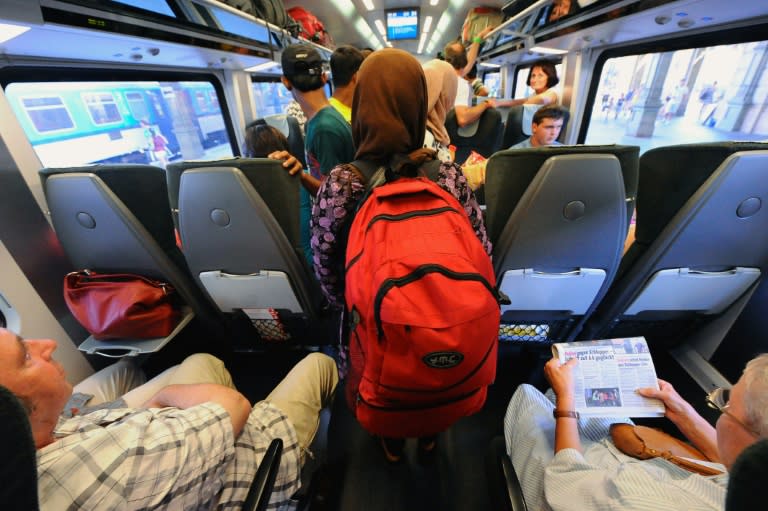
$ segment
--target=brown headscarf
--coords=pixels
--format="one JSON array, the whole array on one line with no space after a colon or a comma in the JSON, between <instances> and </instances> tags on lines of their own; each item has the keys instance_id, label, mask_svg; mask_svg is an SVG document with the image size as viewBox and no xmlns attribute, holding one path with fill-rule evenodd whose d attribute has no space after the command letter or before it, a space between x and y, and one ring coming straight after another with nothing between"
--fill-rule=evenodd
<instances>
[{"instance_id":1,"label":"brown headscarf","mask_svg":"<svg viewBox=\"0 0 768 511\"><path fill-rule=\"evenodd\" d=\"M423 65L428 90L427 117L427 127L437 141L446 146L450 145L450 138L445 126L445 121L449 110L454 107L458 84L458 78L454 69L449 63L438 59L434 59Z\"/></svg>"},{"instance_id":2,"label":"brown headscarf","mask_svg":"<svg viewBox=\"0 0 768 511\"><path fill-rule=\"evenodd\" d=\"M357 151L355 158L382 163L389 162L395 155L407 155L423 147L426 124L426 110L427 90L425 77L420 64L413 56L402 50L391 48L386 48L374 52L364 60L358 72L358 81L352 104L352 126L353 138Z\"/></svg>"}]
</instances>

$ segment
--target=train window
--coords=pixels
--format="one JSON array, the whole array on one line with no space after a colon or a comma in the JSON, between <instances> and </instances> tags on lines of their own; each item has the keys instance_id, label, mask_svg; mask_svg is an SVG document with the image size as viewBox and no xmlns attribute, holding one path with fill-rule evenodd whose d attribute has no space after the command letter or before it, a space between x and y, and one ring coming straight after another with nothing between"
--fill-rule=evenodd
<instances>
[{"instance_id":1,"label":"train window","mask_svg":"<svg viewBox=\"0 0 768 511\"><path fill-rule=\"evenodd\" d=\"M483 76L483 82L489 93L489 97L503 97L503 93L501 77L501 71L493 71L491 72L486 72Z\"/></svg>"},{"instance_id":2,"label":"train window","mask_svg":"<svg viewBox=\"0 0 768 511\"><path fill-rule=\"evenodd\" d=\"M70 130L74 128L74 123L67 109L64 105L61 97L57 96L50 96L46 97L25 97L21 98L21 103L27 116L31 120L35 130L39 133L50 133Z\"/></svg>"},{"instance_id":3,"label":"train window","mask_svg":"<svg viewBox=\"0 0 768 511\"><path fill-rule=\"evenodd\" d=\"M157 13L173 17L175 17L173 11L169 6L166 0L111 0L114 2L119 3Z\"/></svg>"},{"instance_id":4,"label":"train window","mask_svg":"<svg viewBox=\"0 0 768 511\"><path fill-rule=\"evenodd\" d=\"M765 54L765 41L682 49L674 51L623 56L605 59L593 99L585 140L589 144L616 143L638 145L644 151L658 146L697 142L711 142L721 140L762 140L768 137L768 116L762 115L762 111L768 79L763 72L762 61L756 56Z\"/></svg>"},{"instance_id":5,"label":"train window","mask_svg":"<svg viewBox=\"0 0 768 511\"><path fill-rule=\"evenodd\" d=\"M82 97L87 107L91 118L95 124L100 125L118 123L123 120L117 107L114 96L110 93L83 93Z\"/></svg>"},{"instance_id":6,"label":"train window","mask_svg":"<svg viewBox=\"0 0 768 511\"><path fill-rule=\"evenodd\" d=\"M257 115L259 118L271 115L284 113L286 108L293 98L290 92L278 81L263 81L259 82L255 81L252 84L253 92L256 105Z\"/></svg>"},{"instance_id":7,"label":"train window","mask_svg":"<svg viewBox=\"0 0 768 511\"><path fill-rule=\"evenodd\" d=\"M144 96L139 92L126 92L125 95L130 112L134 119L146 119L150 117L149 108L145 101Z\"/></svg>"},{"instance_id":8,"label":"train window","mask_svg":"<svg viewBox=\"0 0 768 511\"><path fill-rule=\"evenodd\" d=\"M214 84L207 81L90 81L86 82L11 82L6 87L6 97L43 165L48 167L82 165L92 163L141 163L163 166L170 161L185 159L212 159L234 156L227 127Z\"/></svg>"}]
</instances>

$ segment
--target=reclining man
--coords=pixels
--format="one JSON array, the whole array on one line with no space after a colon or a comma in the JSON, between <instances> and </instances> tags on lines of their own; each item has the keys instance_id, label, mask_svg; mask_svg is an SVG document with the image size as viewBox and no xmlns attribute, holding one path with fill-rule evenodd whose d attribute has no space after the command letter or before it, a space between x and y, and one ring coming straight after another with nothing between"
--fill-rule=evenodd
<instances>
[{"instance_id":1,"label":"reclining man","mask_svg":"<svg viewBox=\"0 0 768 511\"><path fill-rule=\"evenodd\" d=\"M704 476L687 471L660 457L640 461L618 451L608 435L609 425L617 419L580 418L573 412L575 385L574 367L579 362L574 358L563 364L553 357L545 366L545 373L554 393L555 403L527 383L518 387L509 404L504 425L507 449L519 478L528 509L572 510L577 509L617 509L628 510L673 509L723 510L728 474ZM716 389L707 396L707 403L721 413L715 428L680 396L670 383L659 379L659 388L641 388L636 391L643 396L663 400L666 410L665 415L692 444L720 470L729 469L742 451L762 438L768 438L768 353L749 361L740 379L730 390Z\"/></svg>"},{"instance_id":2,"label":"reclining man","mask_svg":"<svg viewBox=\"0 0 768 511\"><path fill-rule=\"evenodd\" d=\"M280 465L269 507L273 509L287 508L299 485L299 474L304 454L317 432L320 410L330 404L338 379L334 360L316 352L302 359L266 398L252 407L246 398L234 389L230 375L219 360L207 354L197 354L126 394L114 404L107 402L141 381L130 363L121 362L77 385L78 391L95 393L93 402L105 401L102 407L80 410L65 410L73 390L60 364L51 357L58 344L50 339L24 340L6 329L0 329L0 383L14 393L27 408L37 452L38 490L42 509L241 509L264 452L273 438L282 438L284 445Z\"/></svg>"}]
</instances>

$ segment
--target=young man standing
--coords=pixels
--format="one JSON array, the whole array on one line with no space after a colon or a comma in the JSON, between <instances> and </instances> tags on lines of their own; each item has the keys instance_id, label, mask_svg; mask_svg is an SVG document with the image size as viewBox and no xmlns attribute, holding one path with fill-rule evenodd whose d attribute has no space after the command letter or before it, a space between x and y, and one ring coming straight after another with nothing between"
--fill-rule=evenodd
<instances>
[{"instance_id":1,"label":"young man standing","mask_svg":"<svg viewBox=\"0 0 768 511\"><path fill-rule=\"evenodd\" d=\"M337 48L333 53L330 60L330 64L334 89L333 94L329 101L332 106L341 114L347 122L351 124L351 106L357 82L357 72L364 59L362 52L351 46L345 45Z\"/></svg>"},{"instance_id":2,"label":"young man standing","mask_svg":"<svg viewBox=\"0 0 768 511\"><path fill-rule=\"evenodd\" d=\"M556 105L540 107L533 115L531 127L531 137L521 142L510 147L510 149L521 148L527 148L551 145L562 145L557 141L567 116L567 111Z\"/></svg>"},{"instance_id":3,"label":"young man standing","mask_svg":"<svg viewBox=\"0 0 768 511\"><path fill-rule=\"evenodd\" d=\"M312 252L309 241L309 221L311 213L311 198L315 196L324 178L337 164L353 162L355 153L350 125L338 111L332 107L325 94L325 86L328 80L325 64L319 52L311 46L304 44L295 44L287 47L282 54L281 62L283 71L282 82L291 93L307 119L305 127L305 146L306 160L309 172L304 172L300 163L286 151L280 151L269 155L270 158L286 160L283 165L290 174L299 176L302 184L300 224L303 252L309 263L312 261Z\"/></svg>"},{"instance_id":4,"label":"young man standing","mask_svg":"<svg viewBox=\"0 0 768 511\"><path fill-rule=\"evenodd\" d=\"M306 128L305 145L309 174L301 173L302 186L314 197L323 178L336 165L353 161L354 155L351 128L342 116L330 104L325 94L324 88L328 80L323 60L318 51L311 46L303 44L289 45L284 51L281 60L283 71L282 82L300 106L307 119Z\"/></svg>"}]
</instances>

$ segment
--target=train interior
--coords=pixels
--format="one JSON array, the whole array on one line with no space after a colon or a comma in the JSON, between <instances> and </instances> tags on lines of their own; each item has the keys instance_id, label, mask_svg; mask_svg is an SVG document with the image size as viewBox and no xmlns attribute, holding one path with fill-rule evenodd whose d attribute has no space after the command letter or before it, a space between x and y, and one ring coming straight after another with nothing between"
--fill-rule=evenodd
<instances>
[{"instance_id":1,"label":"train interior","mask_svg":"<svg viewBox=\"0 0 768 511\"><path fill-rule=\"evenodd\" d=\"M284 183L284 172L269 161L249 162L241 157L245 126L257 119L280 116L292 98L280 81L280 53L285 46L300 40L288 31L215 0L9 0L0 6L0 323L26 337L58 339L57 357L75 383L122 356L135 356L151 376L195 352L210 352L224 359L238 387L253 403L263 398L301 357L314 350L333 352L339 326L327 313L308 265L295 252L298 235L298 182ZM497 374L483 409L440 434L434 457L423 459L411 441L401 464L387 463L376 440L362 429L347 407L340 387L332 409L324 415L314 454L303 470L302 507L320 510L499 509L502 490L493 484L488 464L491 441L503 433L503 419L510 397L520 382L546 389L542 369L552 342L646 336L659 374L713 424L718 415L703 401L706 391L736 382L747 360L768 349L768 285L760 273L768 268L766 231L743 226L750 217L765 227L767 141L768 137L768 4L750 0L618 0L574 1L579 7L559 19L551 19L553 0L511 1L490 0L482 4L500 11L500 24L489 34L478 56L478 75L497 99L527 96L526 78L531 63L541 58L555 62L560 78L558 93L571 116L561 135L562 154L578 153L574 146L607 146L623 165L627 209L624 228L636 229L635 242L579 312L563 315L551 302L534 311L505 310L500 335ZM62 296L62 280L69 272L91 267L147 273L170 280L186 305L186 326L159 344L112 345L95 341L69 312ZM471 5L457 0L356 0L309 4L323 22L335 45L403 48L425 63L459 35ZM258 211L227 238L195 229L194 205L222 190L248 195L220 167L264 176ZM688 309L642 307L637 288L650 273L669 268L713 277L685 297L703 303ZM259 313L218 296L215 283L232 276L208 270L223 270L267 283L257 299ZM488 227L494 241L502 241L514 194L492 189L490 176L484 191ZM400 41L382 25L386 12L418 11L417 32ZM502 144L513 110L503 108L497 143L488 150L489 166L524 165ZM540 253L585 251L583 244L540 235L528 251L510 241L508 251ZM67 213L92 206L112 220L97 236L82 235L83 218L67 222ZM736 222L720 221L717 198L735 191L752 194L740 204ZM650 300L666 303L684 283L661 279ZM740 168L753 175L749 185L731 183ZM664 419L645 419L641 422L678 434ZM267 195L279 185L293 191L288 199ZM504 256L493 252L499 280ZM334 49L314 42L325 59Z\"/></svg>"}]
</instances>

